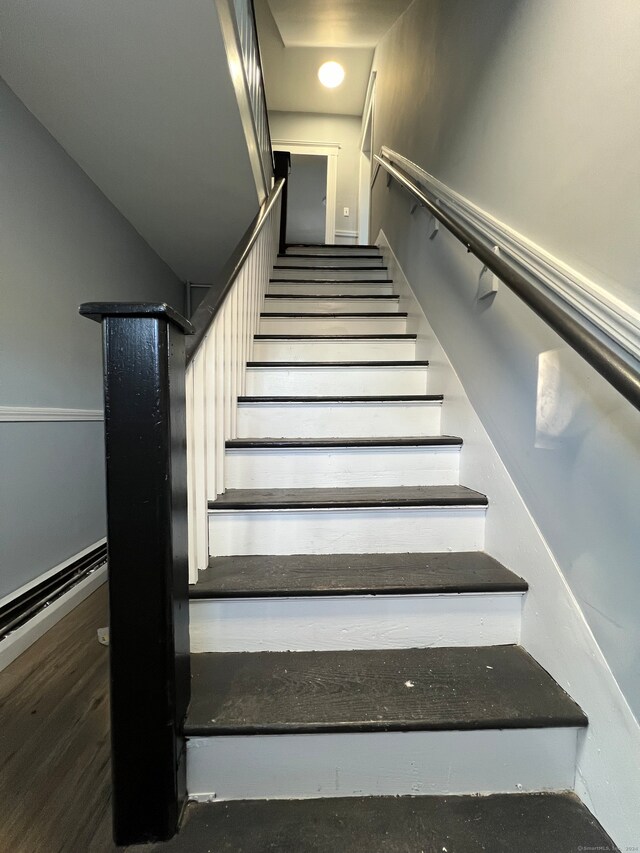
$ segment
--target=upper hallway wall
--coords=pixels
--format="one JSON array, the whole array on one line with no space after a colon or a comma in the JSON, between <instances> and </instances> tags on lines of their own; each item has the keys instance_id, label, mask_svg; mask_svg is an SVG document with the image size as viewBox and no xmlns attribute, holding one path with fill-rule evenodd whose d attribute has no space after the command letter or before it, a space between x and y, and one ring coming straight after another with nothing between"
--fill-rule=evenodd
<instances>
[{"instance_id":1,"label":"upper hallway wall","mask_svg":"<svg viewBox=\"0 0 640 853\"><path fill-rule=\"evenodd\" d=\"M78 315L78 305L85 300L165 301L183 311L184 289L178 278L0 79L0 277L3 309L0 313L0 406L102 409L101 328ZM0 598L105 536L103 423L97 422L0 423Z\"/></svg>"},{"instance_id":2,"label":"upper hallway wall","mask_svg":"<svg viewBox=\"0 0 640 853\"><path fill-rule=\"evenodd\" d=\"M594 0L481 0L417 0L379 45L373 67L385 72L379 81L376 102L376 151L382 143L402 153L449 186L637 309L640 309L640 241L637 236L640 219L640 99L637 94L640 77L640 4L635 0L604 3Z\"/></svg>"},{"instance_id":3,"label":"upper hallway wall","mask_svg":"<svg viewBox=\"0 0 640 853\"><path fill-rule=\"evenodd\" d=\"M604 4L590 0L482 0L417 0L379 45L376 55L375 151L383 144L408 157L444 183L614 293L637 305L640 262L640 174L637 142L640 137L640 52L640 6L633 0ZM373 194L372 237L383 227L423 307L508 470L560 566L633 710L640 717L640 526L636 515L640 497L640 415L503 286L490 306L475 301L480 265L444 232L429 242L423 215L409 216L407 195L393 182L388 190L381 175Z\"/></svg>"},{"instance_id":4,"label":"upper hallway wall","mask_svg":"<svg viewBox=\"0 0 640 853\"><path fill-rule=\"evenodd\" d=\"M274 140L300 141L322 143L339 143L336 207L336 230L356 233L358 228L358 190L359 168L359 146L361 130L361 119L353 116L331 115L312 113L282 112L273 111L269 113L272 136ZM343 207L349 207L351 214L347 217L343 216Z\"/></svg>"}]
</instances>

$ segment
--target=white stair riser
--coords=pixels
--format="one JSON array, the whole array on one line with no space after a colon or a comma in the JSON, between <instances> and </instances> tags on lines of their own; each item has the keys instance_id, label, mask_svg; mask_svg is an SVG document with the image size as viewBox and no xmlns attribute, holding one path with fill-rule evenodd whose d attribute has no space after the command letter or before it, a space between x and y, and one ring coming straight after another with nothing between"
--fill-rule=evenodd
<instances>
[{"instance_id":1,"label":"white stair riser","mask_svg":"<svg viewBox=\"0 0 640 853\"><path fill-rule=\"evenodd\" d=\"M244 799L341 797L348 796L517 793L550 790L574 790L577 732L574 728L505 730L401 732L237 736L189 738L187 746L187 788L190 798L203 801ZM442 838L437 850L447 844Z\"/></svg>"},{"instance_id":2,"label":"white stair riser","mask_svg":"<svg viewBox=\"0 0 640 853\"><path fill-rule=\"evenodd\" d=\"M407 317L398 317L390 314L384 317L375 318L367 317L347 317L343 318L318 316L319 317L261 317L259 324L259 334L382 334L405 333L407 325Z\"/></svg>"},{"instance_id":3,"label":"white stair riser","mask_svg":"<svg viewBox=\"0 0 640 853\"><path fill-rule=\"evenodd\" d=\"M247 372L247 396L260 395L273 396L278 395L307 395L311 392L318 395L373 395L422 394L427 393L427 368L423 366L417 367L363 367L351 368L347 367L307 368L249 368Z\"/></svg>"},{"instance_id":4,"label":"white stair riser","mask_svg":"<svg viewBox=\"0 0 640 853\"><path fill-rule=\"evenodd\" d=\"M371 248L351 245L346 247L342 244L337 246L303 246L299 247L295 246L289 247L286 251L286 255L325 255L356 254L363 257L378 256L380 253L378 248Z\"/></svg>"},{"instance_id":5,"label":"white stair riser","mask_svg":"<svg viewBox=\"0 0 640 853\"><path fill-rule=\"evenodd\" d=\"M328 279L335 281L355 280L360 281L371 281L386 280L390 277L387 269L376 267L364 270L354 269L341 270L328 268L320 270L305 269L283 268L273 268L271 279L301 280Z\"/></svg>"},{"instance_id":6,"label":"white stair riser","mask_svg":"<svg viewBox=\"0 0 640 853\"><path fill-rule=\"evenodd\" d=\"M440 435L441 404L416 402L396 403L345 403L337 402L324 404L312 403L258 403L242 404L238 405L237 438L270 438L391 437L399 437L407 435Z\"/></svg>"},{"instance_id":7,"label":"white stair riser","mask_svg":"<svg viewBox=\"0 0 640 853\"><path fill-rule=\"evenodd\" d=\"M340 448L310 448L230 449L225 452L225 483L227 488L251 489L286 488L322 488L368 486L374 487L401 486L457 485L459 481L460 446L448 447Z\"/></svg>"},{"instance_id":8,"label":"white stair riser","mask_svg":"<svg viewBox=\"0 0 640 853\"><path fill-rule=\"evenodd\" d=\"M394 284L390 282L351 281L347 282L328 282L324 281L319 283L294 281L290 282L276 280L269 283L268 293L280 294L318 295L320 293L326 296L337 295L366 295L370 294L387 295L394 295ZM282 277L273 276L277 279Z\"/></svg>"},{"instance_id":9,"label":"white stair riser","mask_svg":"<svg viewBox=\"0 0 640 853\"><path fill-rule=\"evenodd\" d=\"M326 340L286 340L254 340L253 361L322 361L413 360L415 357L416 339L360 339L337 338Z\"/></svg>"},{"instance_id":10,"label":"white stair riser","mask_svg":"<svg viewBox=\"0 0 640 853\"><path fill-rule=\"evenodd\" d=\"M393 595L199 600L190 602L191 652L321 651L333 650L418 648L518 644L520 637L522 594L513 593L425 595Z\"/></svg>"},{"instance_id":11,"label":"white stair riser","mask_svg":"<svg viewBox=\"0 0 640 853\"><path fill-rule=\"evenodd\" d=\"M465 551L483 550L485 511L483 507L427 508L387 508L284 510L217 510L209 512L209 547L211 556L278 554L377 553Z\"/></svg>"},{"instance_id":12,"label":"white stair riser","mask_svg":"<svg viewBox=\"0 0 640 853\"><path fill-rule=\"evenodd\" d=\"M287 299L276 299L266 298L263 309L268 312L316 313L323 314L329 313L356 312L397 313L399 309L399 299L334 299L317 297L319 298Z\"/></svg>"},{"instance_id":13,"label":"white stair riser","mask_svg":"<svg viewBox=\"0 0 640 853\"><path fill-rule=\"evenodd\" d=\"M379 256L364 256L355 258L341 257L335 258L327 256L322 258L306 257L278 257L276 265L279 267L286 266L299 267L324 268L362 267L373 268L382 266L383 262L383 257Z\"/></svg>"}]
</instances>

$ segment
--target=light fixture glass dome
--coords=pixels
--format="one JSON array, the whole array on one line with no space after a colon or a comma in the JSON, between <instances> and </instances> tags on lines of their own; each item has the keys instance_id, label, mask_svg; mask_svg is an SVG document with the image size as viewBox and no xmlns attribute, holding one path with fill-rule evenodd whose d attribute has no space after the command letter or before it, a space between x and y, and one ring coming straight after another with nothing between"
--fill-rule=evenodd
<instances>
[{"instance_id":1,"label":"light fixture glass dome","mask_svg":"<svg viewBox=\"0 0 640 853\"><path fill-rule=\"evenodd\" d=\"M334 88L338 86L343 82L345 75L344 68L337 62L333 61L329 61L322 64L318 71L318 77L323 86L330 88Z\"/></svg>"}]
</instances>

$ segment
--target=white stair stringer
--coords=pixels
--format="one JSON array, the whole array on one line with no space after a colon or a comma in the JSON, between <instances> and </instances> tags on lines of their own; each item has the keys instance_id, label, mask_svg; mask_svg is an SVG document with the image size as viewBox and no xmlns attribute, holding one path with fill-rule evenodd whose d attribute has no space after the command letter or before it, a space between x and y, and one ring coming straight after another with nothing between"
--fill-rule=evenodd
<instances>
[{"instance_id":1,"label":"white stair stringer","mask_svg":"<svg viewBox=\"0 0 640 853\"><path fill-rule=\"evenodd\" d=\"M405 362L404 364L376 364L368 366L364 363L334 366L328 364L324 366L295 365L290 363L285 366L273 365L248 367L246 392L248 396L294 396L312 393L319 396L328 395L415 395L428 393L428 368L425 364Z\"/></svg>"},{"instance_id":2,"label":"white stair stringer","mask_svg":"<svg viewBox=\"0 0 640 853\"><path fill-rule=\"evenodd\" d=\"M277 554L380 553L463 551L483 550L485 507L477 506L434 507L402 507L388 506L371 508L263 509L209 509L209 539L211 556Z\"/></svg>"},{"instance_id":3,"label":"white stair stringer","mask_svg":"<svg viewBox=\"0 0 640 853\"><path fill-rule=\"evenodd\" d=\"M360 268L364 267L373 269L382 267L383 263L383 259L381 255L376 255L353 257L337 257L327 255L321 258L311 256L299 257L292 255L288 255L283 257L278 257L276 267L306 267L313 268L315 271L320 269L343 268Z\"/></svg>"},{"instance_id":4,"label":"white stair stringer","mask_svg":"<svg viewBox=\"0 0 640 853\"><path fill-rule=\"evenodd\" d=\"M572 790L575 783L577 729L561 727L466 731L432 731L196 737L188 737L187 786L190 798L203 801L268 798L298 798L389 795L518 793L551 790Z\"/></svg>"},{"instance_id":5,"label":"white stair stringer","mask_svg":"<svg viewBox=\"0 0 640 853\"><path fill-rule=\"evenodd\" d=\"M314 296L321 295L327 297L345 295L355 296L366 295L372 295L390 296L394 295L394 283L389 281L354 280L344 281L323 279L319 280L310 279L284 280L276 276L269 281L268 293L273 294L300 295L305 296L309 295Z\"/></svg>"},{"instance_id":6,"label":"white stair stringer","mask_svg":"<svg viewBox=\"0 0 640 853\"><path fill-rule=\"evenodd\" d=\"M258 398L250 402L241 401L238 406L237 433L239 438L274 438L389 437L411 435L436 435L440 434L441 401L341 401L307 400L295 402L291 401L263 400Z\"/></svg>"},{"instance_id":7,"label":"white stair stringer","mask_svg":"<svg viewBox=\"0 0 640 853\"><path fill-rule=\"evenodd\" d=\"M344 316L340 313L329 315L300 316L300 314L292 314L288 316L269 316L265 313L260 317L259 334L314 334L333 335L344 334L348 335L406 333L407 318L389 313L385 313L382 317L360 316Z\"/></svg>"},{"instance_id":8,"label":"white stair stringer","mask_svg":"<svg viewBox=\"0 0 640 853\"><path fill-rule=\"evenodd\" d=\"M357 298L355 294L350 298L333 298L329 295L322 295L320 284L318 288L319 293L313 294L301 294L297 297L293 294L279 294L274 290L265 298L264 310L270 312L311 313L328 314L335 313L354 312L399 313L399 297L389 296L382 298L375 298L375 293L363 294Z\"/></svg>"},{"instance_id":9,"label":"white stair stringer","mask_svg":"<svg viewBox=\"0 0 640 853\"><path fill-rule=\"evenodd\" d=\"M415 359L416 340L412 338L387 338L383 337L363 338L346 336L340 337L314 338L273 338L267 339L256 337L254 344L253 358L257 361L356 361L411 360Z\"/></svg>"},{"instance_id":10,"label":"white stair stringer","mask_svg":"<svg viewBox=\"0 0 640 853\"><path fill-rule=\"evenodd\" d=\"M233 489L314 488L371 486L405 486L458 485L460 445L449 446L408 446L306 447L300 448L274 447L266 449L252 447L242 448L227 448L225 456L226 486Z\"/></svg>"},{"instance_id":11,"label":"white stair stringer","mask_svg":"<svg viewBox=\"0 0 640 853\"><path fill-rule=\"evenodd\" d=\"M364 246L354 245L346 246L341 243L336 245L304 245L298 246L292 245L287 248L286 252L286 256L297 255L303 255L312 256L316 255L330 256L334 256L338 253L343 252L347 254L356 254L362 257L380 257L380 249L375 246Z\"/></svg>"},{"instance_id":12,"label":"white stair stringer","mask_svg":"<svg viewBox=\"0 0 640 853\"><path fill-rule=\"evenodd\" d=\"M330 650L422 648L518 644L520 636L520 622L523 592L484 592L441 594L386 594L366 595L199 599L190 602L191 652L325 651Z\"/></svg>"},{"instance_id":13,"label":"white stair stringer","mask_svg":"<svg viewBox=\"0 0 640 853\"><path fill-rule=\"evenodd\" d=\"M326 267L320 269L308 268L297 268L292 265L279 267L275 266L273 270L272 280L330 280L336 282L354 281L367 282L385 281L389 278L387 269L378 265L363 269L354 268L348 269L341 269Z\"/></svg>"}]
</instances>

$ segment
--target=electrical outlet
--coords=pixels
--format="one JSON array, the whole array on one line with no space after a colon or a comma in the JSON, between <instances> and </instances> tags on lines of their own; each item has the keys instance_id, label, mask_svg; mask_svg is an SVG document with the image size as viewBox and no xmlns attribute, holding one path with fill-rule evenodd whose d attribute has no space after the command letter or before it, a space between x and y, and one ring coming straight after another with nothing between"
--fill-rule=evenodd
<instances>
[{"instance_id":1,"label":"electrical outlet","mask_svg":"<svg viewBox=\"0 0 640 853\"><path fill-rule=\"evenodd\" d=\"M345 217L349 217L350 213L350 208L348 207L344 207L343 210L343 216Z\"/></svg>"}]
</instances>

